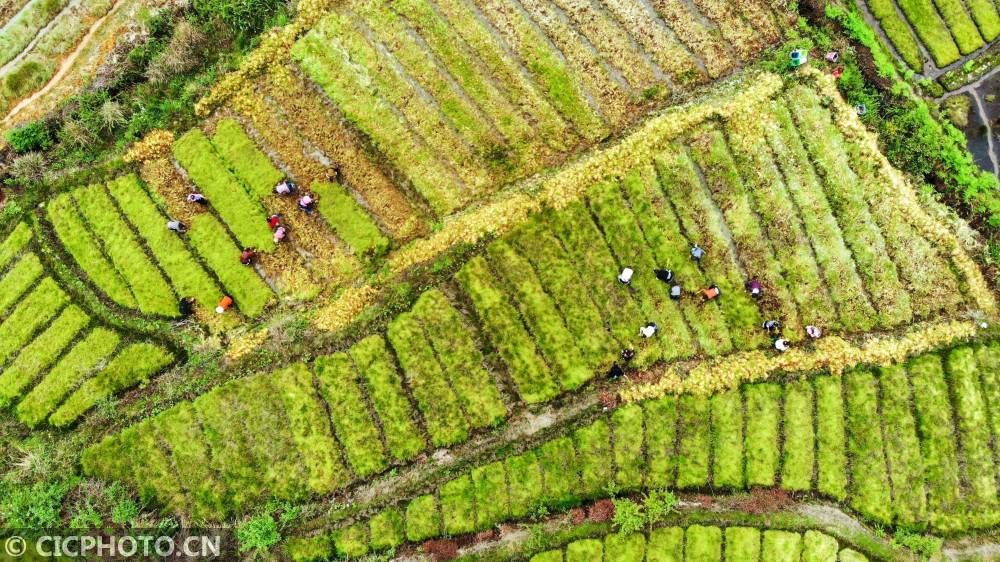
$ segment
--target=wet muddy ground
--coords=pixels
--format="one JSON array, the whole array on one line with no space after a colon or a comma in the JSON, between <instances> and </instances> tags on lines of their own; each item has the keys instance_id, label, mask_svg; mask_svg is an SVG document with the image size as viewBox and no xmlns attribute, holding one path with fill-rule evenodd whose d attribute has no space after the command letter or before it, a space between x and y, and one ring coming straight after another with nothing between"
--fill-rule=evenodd
<instances>
[{"instance_id":1,"label":"wet muddy ground","mask_svg":"<svg viewBox=\"0 0 1000 562\"><path fill-rule=\"evenodd\" d=\"M967 123L963 130L968 141L967 145L977 164L982 169L996 174L1000 172L1000 135L1000 73L995 69L978 81L954 92L950 95L968 95L972 98Z\"/></svg>"}]
</instances>

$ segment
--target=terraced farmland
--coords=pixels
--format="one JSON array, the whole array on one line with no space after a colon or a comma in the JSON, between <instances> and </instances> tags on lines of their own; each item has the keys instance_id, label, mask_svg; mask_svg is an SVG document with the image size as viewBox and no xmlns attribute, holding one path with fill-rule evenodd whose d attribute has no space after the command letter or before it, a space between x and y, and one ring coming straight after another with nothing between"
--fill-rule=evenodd
<instances>
[{"instance_id":1,"label":"terraced farmland","mask_svg":"<svg viewBox=\"0 0 1000 562\"><path fill-rule=\"evenodd\" d=\"M644 533L621 534L617 533L573 541L558 549L543 551L527 558L531 562L579 562L601 560L642 561L676 561L693 560L709 562L725 560L800 560L807 562L834 560L861 562L869 559L863 554L839 542L835 538L814 530L808 530L803 533L773 529L767 530L739 526L725 527L693 525L687 527L663 526ZM364 532L344 531L337 543L337 556L349 559L362 556L368 552ZM292 558L296 561L318 559L311 557L309 547L304 546L302 551L290 548ZM392 526L387 525L379 529L382 535Z\"/></svg>"},{"instance_id":2,"label":"terraced farmland","mask_svg":"<svg viewBox=\"0 0 1000 562\"><path fill-rule=\"evenodd\" d=\"M67 427L99 402L148 380L174 361L173 354L158 345L129 339L93 320L85 310L70 302L70 296L45 270L32 244L32 230L22 222L0 246L0 309L7 312L0 314L0 396L0 409L13 409L18 419L32 428L46 422L57 427Z\"/></svg>"},{"instance_id":3,"label":"terraced farmland","mask_svg":"<svg viewBox=\"0 0 1000 562\"><path fill-rule=\"evenodd\" d=\"M782 86L754 104L695 124L650 152L646 161L619 180L600 181L560 211L547 211L487 247L483 254L472 258L443 290L426 291L411 310L389 323L387 339L374 335L342 353L268 376L244 378L145 421L87 451L84 464L87 473L137 483L146 497L169 509L211 518L248 509L266 493L290 500L322 495L409 460L430 445L443 448L467 441L472 432L493 426L522 404L542 403L582 386L606 369L621 348L635 347L637 369L685 358L713 356L770 345L759 323L765 318L781 318L792 344L800 343L808 323L844 333L886 329L996 305L955 239L906 196L907 184L867 146L852 112L816 87ZM779 431L802 421L780 421L781 385L749 386L745 396L710 403L707 398L681 397L691 427L682 428L678 455L691 461L660 476L665 487L698 488L710 485L737 488L775 484L782 469ZM965 520L945 498L932 509L891 506L885 486L854 490L848 468L868 470L859 460L872 446L870 427L877 419L845 415L836 379L828 377L803 390L796 408L810 419L816 407L830 410L814 433L789 437L810 452L819 444L816 480L811 456L786 466L799 477L783 477L780 484L844 500L873 521L930 524L939 529L980 528L989 519ZM745 473L742 449L729 447L717 473L709 469L710 434L742 441L741 401L746 400L748 440ZM689 295L676 303L651 273L655 265L673 267ZM445 533L454 534L493 524L465 515L445 516ZM596 475L590 484L553 494L553 506L583 489L596 493L607 479ZM700 305L693 291L712 282L723 290L722 299ZM643 467L641 430L621 453ZM767 297L755 302L742 287L750 275L761 280ZM664 336L641 340L637 328L650 319L660 324ZM867 431L857 443L845 441L844 419ZM730 424L709 434L712 407L734 410L717 418ZM627 407L614 415L630 417L631 428L643 428L639 407ZM640 272L627 288L614 279L624 265ZM574 455L571 441L554 441L552 455ZM692 242L709 252L699 264L687 256ZM155 434L167 437L175 463L156 445ZM644 470L636 469L632 487L642 486ZM169 466L197 467L197 473L165 469ZM455 483L457 498L472 484ZM500 364L483 361L492 348ZM669 423L646 424L661 434ZM865 477L886 476L884 465ZM940 385L940 369L927 384Z\"/></svg>"},{"instance_id":4,"label":"terraced farmland","mask_svg":"<svg viewBox=\"0 0 1000 562\"><path fill-rule=\"evenodd\" d=\"M655 15L639 4L611 2L598 6L587 3L488 3L445 2L435 5L406 1L351 4L324 19L292 49L293 59L386 158L405 173L409 182L435 215L448 214L494 191L497 187L539 169L581 143L594 143L632 122L650 103L727 73L780 37L780 25L766 4L753 2L741 4L736 13L727 13L713 2L655 4Z\"/></svg>"},{"instance_id":5,"label":"terraced farmland","mask_svg":"<svg viewBox=\"0 0 1000 562\"><path fill-rule=\"evenodd\" d=\"M448 446L467 440L470 431L494 425L506 417L507 408L493 378L482 366L482 358L468 327L440 292L426 292L412 312L397 319L389 331L389 343L379 335L364 339L346 352L318 358L310 368L300 364L276 373L240 379L131 428L88 452L83 462L89 472L128 481L144 481L143 495L166 505L175 512L191 512L194 517L216 519L248 508L267 494L291 500L329 493L401 462L408 462L430 447ZM158 434L170 444L169 455L155 444ZM169 468L171 456L182 471L176 474Z\"/></svg>"},{"instance_id":6,"label":"terraced farmland","mask_svg":"<svg viewBox=\"0 0 1000 562\"><path fill-rule=\"evenodd\" d=\"M543 507L554 511L607 495L606 484L613 481L619 493L661 489L735 491L756 487L776 487L815 494L845 503L869 521L909 528L929 527L939 532L991 528L1000 518L995 478L997 474L990 447L995 430L973 421L993 418L986 396L995 393L1000 346L992 344L918 356L905 365L856 369L840 377L825 375L754 384L710 396L689 395L673 396L627 405L516 454L499 456L493 461L470 469L408 501L385 498L390 505L358 521L289 546L309 553L326 544L326 554L357 555L436 537L462 535L490 528L499 523L523 518ZM391 536L381 531L386 521L397 521L398 532ZM371 537L371 545L357 538Z\"/></svg>"},{"instance_id":7,"label":"terraced farmland","mask_svg":"<svg viewBox=\"0 0 1000 562\"><path fill-rule=\"evenodd\" d=\"M986 52L1000 34L997 6L985 0L868 0L828 11L767 0L305 0L260 11L257 28L207 2L159 9L156 0L9 0L0 6L0 98L18 64L38 73L0 106L20 104L4 123L46 115L0 148L0 418L0 526L83 529L230 527L241 557L285 560L474 558L532 561L859 561L934 556L943 542L957 558L985 550L1000 521L1000 345L991 240L948 206L938 170L967 157L954 151L916 155L899 138L919 89ZM863 70L887 68L885 53L857 48L871 15L911 69L892 92ZM93 133L94 151L69 137L108 101L113 124ZM52 100L75 92L103 60L84 96L62 106ZM55 72L62 76L36 99L18 103ZM787 62L798 49L809 49L809 65ZM867 118L854 106L861 95L872 101ZM295 182L294 193L275 192L282 181Z\"/></svg>"},{"instance_id":8,"label":"terraced farmland","mask_svg":"<svg viewBox=\"0 0 1000 562\"><path fill-rule=\"evenodd\" d=\"M242 248L254 247L262 252L259 271L279 294L299 301L344 284L361 269L378 263L389 250L427 232L430 221L479 202L502 188L624 129L642 115L695 86L727 74L780 38L788 15L756 1L741 3L738 13L727 13L716 2L658 3L654 9L617 1L604 5L530 5L523 10L512 4L480 6L469 3L368 3L339 7L297 43L289 58L255 83L235 92L204 130L192 130L175 141L171 153L143 154L143 179L161 196L171 217L190 222L206 211L218 218ZM319 198L318 216L304 217L289 198L275 196L270 188L286 175ZM165 306L127 296L121 284L97 272L110 299L150 314L166 315ZM265 219L279 213L291 232L289 243L274 248ZM183 203L187 191L203 192L211 203L207 210ZM83 269L109 269L80 259ZM329 79L348 81L330 90ZM148 293L169 294L151 285ZM189 239L205 239L192 231Z\"/></svg>"}]
</instances>

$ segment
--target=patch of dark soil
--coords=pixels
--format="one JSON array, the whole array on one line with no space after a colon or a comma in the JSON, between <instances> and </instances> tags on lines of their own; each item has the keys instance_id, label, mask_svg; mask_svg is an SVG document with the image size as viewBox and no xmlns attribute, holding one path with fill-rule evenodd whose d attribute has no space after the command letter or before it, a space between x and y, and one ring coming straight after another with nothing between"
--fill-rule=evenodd
<instances>
[{"instance_id":1,"label":"patch of dark soil","mask_svg":"<svg viewBox=\"0 0 1000 562\"><path fill-rule=\"evenodd\" d=\"M760 514L771 513L776 512L791 506L795 503L793 498L789 492L785 490L776 488L753 488L749 495L738 498L734 498L730 507L737 510L759 515Z\"/></svg>"},{"instance_id":2,"label":"patch of dark soil","mask_svg":"<svg viewBox=\"0 0 1000 562\"><path fill-rule=\"evenodd\" d=\"M473 538L473 542L479 542L495 540L499 536L499 532L494 529L490 529L476 533Z\"/></svg>"},{"instance_id":3,"label":"patch of dark soil","mask_svg":"<svg viewBox=\"0 0 1000 562\"><path fill-rule=\"evenodd\" d=\"M702 507L707 509L713 507L715 504L715 500L712 496L701 494L693 496L692 500L697 503Z\"/></svg>"},{"instance_id":4,"label":"patch of dark soil","mask_svg":"<svg viewBox=\"0 0 1000 562\"><path fill-rule=\"evenodd\" d=\"M442 561L453 560L458 556L459 546L456 541L449 539L437 539L427 541L423 543L422 550L436 561Z\"/></svg>"}]
</instances>

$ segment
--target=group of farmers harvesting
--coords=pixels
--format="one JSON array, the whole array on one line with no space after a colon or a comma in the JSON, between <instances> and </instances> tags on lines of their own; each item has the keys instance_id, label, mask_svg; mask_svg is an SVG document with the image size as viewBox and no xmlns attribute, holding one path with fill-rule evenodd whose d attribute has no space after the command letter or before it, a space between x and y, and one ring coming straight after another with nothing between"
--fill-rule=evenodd
<instances>
[{"instance_id":1,"label":"group of farmers harvesting","mask_svg":"<svg viewBox=\"0 0 1000 562\"><path fill-rule=\"evenodd\" d=\"M668 269L654 269L653 274L657 280L669 285L669 297L673 300L678 301L684 298L684 289L672 270ZM779 319L770 319L763 322L761 326L771 336L773 348L782 353L790 348L789 342L782 334L783 325ZM267 221L276 244L284 241L290 230L283 223L281 214L272 214ZM703 304L722 298L722 291L716 284L710 284L695 291ZM281 197L292 197L298 195L299 189L295 183L286 178L274 186L274 193ZM299 210L307 214L313 214L317 200L311 193L304 193L296 199ZM760 299L764 290L762 284L756 279L749 279L745 284L745 288L753 299ZM659 326L651 320L639 328L639 337L646 339L654 337L659 332ZM241 263L246 266L253 266L257 257L257 248L248 247L243 249L239 258ZM630 267L624 267L618 275L618 281L625 287L629 287L636 272ZM691 260L699 263L708 256L706 250L695 244L690 247ZM180 300L180 313L185 317L193 312L194 298L186 297ZM229 295L223 297L216 308L216 312L223 313L235 303ZM205 205L209 202L201 193L192 193L187 196L187 202L200 205ZM178 233L183 233L187 229L180 221L172 220L167 223L167 228ZM608 374L609 378L618 378L625 372L621 364L615 362ZM635 354L634 350L626 348L620 354L621 361L626 367ZM804 328L808 337L815 339L822 335L820 328L811 325Z\"/></svg>"},{"instance_id":2,"label":"group of farmers harvesting","mask_svg":"<svg viewBox=\"0 0 1000 562\"><path fill-rule=\"evenodd\" d=\"M777 319L764 320L760 327L771 337L773 348L780 352L784 352L790 349L790 342L782 335L783 323ZM672 300L679 301L683 294L683 288L671 269L654 269L653 273L656 279L670 286L669 295ZM723 295L721 290L715 283L697 290L701 302L706 303L718 299ZM763 294L763 285L756 279L751 279L745 282L745 288L753 299L760 299ZM659 332L659 326L651 320L639 328L639 336L645 339L654 337ZM630 267L624 267L618 276L618 281L624 286L629 286L636 272ZM699 263L707 254L706 250L695 244L690 247L691 259ZM607 375L612 379L620 377L625 373L622 364L614 363ZM813 340L822 336L822 330L816 326L810 325L805 327L806 335ZM627 366L635 354L634 350L625 348L620 354L621 362Z\"/></svg>"},{"instance_id":3,"label":"group of farmers harvesting","mask_svg":"<svg viewBox=\"0 0 1000 562\"><path fill-rule=\"evenodd\" d=\"M272 233L274 242L278 244L285 240L289 232L289 228L282 222L282 216L278 214L272 214L267 219L268 226ZM298 194L298 186L292 180L284 179L273 188L274 193L282 197L289 197ZM314 195L307 192L298 197L297 204L299 210L309 215L315 211L316 199ZM241 252L239 259L244 266L254 266L258 253L255 247L245 247ZM195 298L188 296L181 299L179 303L179 311L182 316L186 317L193 313ZM231 296L225 295L220 301L215 309L217 313L221 314L225 312L235 303ZM177 233L183 233L188 229L180 220L172 219L165 224L167 229ZM192 193L186 196L187 202L199 205L208 205L208 200L202 193Z\"/></svg>"}]
</instances>

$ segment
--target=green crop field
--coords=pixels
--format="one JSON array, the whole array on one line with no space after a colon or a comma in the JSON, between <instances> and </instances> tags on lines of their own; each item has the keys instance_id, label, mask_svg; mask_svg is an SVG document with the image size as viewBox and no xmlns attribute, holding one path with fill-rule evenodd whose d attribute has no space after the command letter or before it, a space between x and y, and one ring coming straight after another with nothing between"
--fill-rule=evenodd
<instances>
[{"instance_id":1,"label":"green crop field","mask_svg":"<svg viewBox=\"0 0 1000 562\"><path fill-rule=\"evenodd\" d=\"M34 428L46 421L55 426L66 426L74 422L97 402L129 389L157 374L175 360L172 354L159 346L149 343L135 344L115 353L121 339L114 331L103 327L78 305L70 303L70 297L55 279L50 277L38 256L31 228L22 222L1 244L4 267L0 267L0 310L0 332L4 340L0 348L0 409L14 411L21 422Z\"/></svg>"},{"instance_id":2,"label":"green crop field","mask_svg":"<svg viewBox=\"0 0 1000 562\"><path fill-rule=\"evenodd\" d=\"M1000 34L1000 14L995 3L979 0L960 2L948 0L863 0L859 4L865 6L876 19L881 30L895 51L908 67L917 72L921 72L926 61L939 68L943 68L993 42Z\"/></svg>"},{"instance_id":3,"label":"green crop field","mask_svg":"<svg viewBox=\"0 0 1000 562\"><path fill-rule=\"evenodd\" d=\"M871 521L908 527L926 527L945 532L992 527L1000 517L994 480L995 462L981 447L997 437L987 427L971 427L964 420L988 415L982 389L991 376L973 376L989 369L1000 349L992 344L980 347L958 347L942 353L918 356L903 367L854 370L839 377L819 376L803 382L749 384L729 394L737 403L723 415L713 405L719 397L670 396L626 406L583 427L567 427L567 437L555 437L532 450L469 470L437 488L440 504L426 505L426 495L396 503L367 522L376 537L376 523L392 513L404 513L402 531L393 544L369 545L374 551L434 536L454 535L483 530L543 508L557 509L604 496L604 482L615 482L620 492L647 489L711 490L721 488L784 487L789 475L808 474L800 487L792 477L792 487L841 501ZM800 541L797 535L774 537L774 545L765 532L763 560L772 560L767 551L784 552L783 541ZM342 552L343 528L310 539ZM806 402L806 419L794 417L797 410L780 412L794 391ZM706 542L707 536L697 540L710 560L718 560L721 536ZM795 436L802 422L818 428L812 437ZM477 500L474 491L485 478L496 483ZM724 450L735 468L719 470L719 452ZM928 389L950 387L954 396L936 398ZM834 405L824 405L832 391L839 398ZM521 475L530 471L542 473L535 481ZM717 463L709 470L708 457L714 457ZM954 385L956 376L966 378L963 384ZM924 410L927 400L934 403L933 410ZM428 528L428 519L438 522Z\"/></svg>"},{"instance_id":4,"label":"green crop field","mask_svg":"<svg viewBox=\"0 0 1000 562\"><path fill-rule=\"evenodd\" d=\"M211 2L7 0L0 7L0 363L0 532L121 535L141 529L179 536L195 528L222 530L222 560L552 562L838 562L969 559L996 551L1000 506L1000 351L998 180L976 166L995 163L992 66L999 53L1000 7L989 0L345 0L257 0L237 6ZM974 110L946 97L973 96Z\"/></svg>"},{"instance_id":5,"label":"green crop field","mask_svg":"<svg viewBox=\"0 0 1000 562\"><path fill-rule=\"evenodd\" d=\"M347 351L318 358L310 368L300 365L282 371L275 377L262 375L224 385L192 402L196 416L186 418L188 426L173 429L188 441L194 433L212 455L219 482L215 494L183 492L196 483L182 474L171 476L168 490L153 489L157 500L207 516L237 512L270 493L289 500L327 493L386 469L391 464L410 461L432 443L436 446L449 445L468 439L469 431L494 424L506 417L506 407L491 375L482 368L482 358L459 314L440 293L426 292L411 313L389 329L390 349L379 335L363 340ZM85 457L86 470L94 475L117 469L116 477L132 480L125 458L139 453L131 442L114 437L91 449ZM136 430L138 439L168 419L180 425L175 409L191 407L185 402ZM264 414L271 417L237 428L235 420ZM448 338L443 336L439 322L447 322ZM306 470L297 469L300 454ZM246 464L246 458L254 458L254 468ZM397 355L402 371L394 363ZM175 443L175 449L189 444Z\"/></svg>"},{"instance_id":6,"label":"green crop field","mask_svg":"<svg viewBox=\"0 0 1000 562\"><path fill-rule=\"evenodd\" d=\"M177 317L179 298L193 297L201 311L209 312L225 293L233 297L238 308L249 316L258 316L270 299L270 290L257 275L244 271L238 260L240 249L209 215L196 217L187 233L180 235L165 228L169 218L136 176L121 176L104 186L94 185L59 196L47 215L62 245L98 289L116 303L152 315Z\"/></svg>"}]
</instances>

